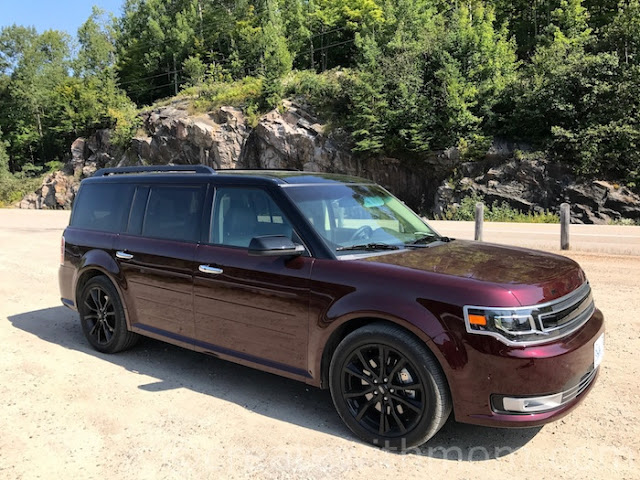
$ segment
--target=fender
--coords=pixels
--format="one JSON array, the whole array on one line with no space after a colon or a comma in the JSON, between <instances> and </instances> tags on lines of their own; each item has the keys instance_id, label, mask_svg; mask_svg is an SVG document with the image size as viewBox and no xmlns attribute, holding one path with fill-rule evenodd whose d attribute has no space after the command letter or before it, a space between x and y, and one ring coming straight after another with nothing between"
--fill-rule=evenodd
<instances>
[{"instance_id":1,"label":"fender","mask_svg":"<svg viewBox=\"0 0 640 480\"><path fill-rule=\"evenodd\" d=\"M377 295L356 291L341 298L334 302L318 322L320 333L316 334L316 338L310 338L310 346L309 359L310 371L320 373L312 376L319 384L323 382L322 377L327 366L323 361L326 348L330 348L334 344L332 336L340 331L351 322L372 321L384 321L395 324L412 333L422 341L440 364L451 367L442 369L446 377L447 371L460 369L460 351L465 352L464 348L453 334L445 328L441 320L416 299L413 301L399 302L397 298L381 292ZM325 346L321 351L315 350L312 346Z\"/></svg>"},{"instance_id":2,"label":"fender","mask_svg":"<svg viewBox=\"0 0 640 480\"><path fill-rule=\"evenodd\" d=\"M97 271L104 275L109 279L116 289L121 300L125 314L126 321L128 329L131 329L131 323L130 316L123 294L123 288L126 289L126 280L122 274L120 267L113 257L103 250L95 249L86 252L81 258L75 273L73 281L73 289L74 301L77 306L77 290L79 281L86 272L91 271Z\"/></svg>"}]
</instances>

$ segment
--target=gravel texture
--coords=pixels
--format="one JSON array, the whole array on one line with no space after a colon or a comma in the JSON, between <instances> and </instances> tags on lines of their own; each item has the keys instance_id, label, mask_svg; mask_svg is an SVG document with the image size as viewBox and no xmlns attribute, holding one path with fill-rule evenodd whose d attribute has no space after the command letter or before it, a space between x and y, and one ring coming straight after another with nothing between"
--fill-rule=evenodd
<instances>
[{"instance_id":1,"label":"gravel texture","mask_svg":"<svg viewBox=\"0 0 640 480\"><path fill-rule=\"evenodd\" d=\"M425 446L403 453L387 452L358 442L343 425L332 407L329 392L147 339L121 355L102 355L88 348L75 313L60 305L57 278L61 231L68 220L68 212L0 210L0 479L40 478L119 479L329 478L373 479L390 476L403 479L422 478L494 479L501 478L570 479L639 479L640 446L640 319L634 316L640 309L640 257L569 252L584 268L592 284L596 303L607 319L606 353L599 380L583 404L567 417L540 429L506 430L461 425L451 421Z\"/></svg>"}]
</instances>

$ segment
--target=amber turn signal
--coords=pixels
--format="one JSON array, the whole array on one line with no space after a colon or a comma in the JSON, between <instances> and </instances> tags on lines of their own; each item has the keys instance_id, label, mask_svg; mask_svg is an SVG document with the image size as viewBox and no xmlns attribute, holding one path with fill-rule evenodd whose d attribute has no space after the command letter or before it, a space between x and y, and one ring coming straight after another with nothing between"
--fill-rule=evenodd
<instances>
[{"instance_id":1,"label":"amber turn signal","mask_svg":"<svg viewBox=\"0 0 640 480\"><path fill-rule=\"evenodd\" d=\"M473 325L480 325L485 326L487 325L487 321L485 316L483 315L473 314L469 314L468 317L469 323Z\"/></svg>"}]
</instances>

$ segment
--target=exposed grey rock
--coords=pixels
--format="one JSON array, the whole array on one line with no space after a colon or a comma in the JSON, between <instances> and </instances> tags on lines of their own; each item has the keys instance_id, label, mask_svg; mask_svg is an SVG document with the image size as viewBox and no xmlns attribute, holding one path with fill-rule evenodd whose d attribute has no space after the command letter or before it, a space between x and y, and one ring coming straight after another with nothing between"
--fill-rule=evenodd
<instances>
[{"instance_id":1,"label":"exposed grey rock","mask_svg":"<svg viewBox=\"0 0 640 480\"><path fill-rule=\"evenodd\" d=\"M218 168L234 168L250 130L247 126L245 117L241 110L233 107L223 107L213 113L191 116L187 111L173 106L159 108L142 116L147 134L134 138L130 149L133 153L127 152L120 158L119 165L129 165L137 160L137 164L203 164Z\"/></svg>"},{"instance_id":2,"label":"exposed grey rock","mask_svg":"<svg viewBox=\"0 0 640 480\"><path fill-rule=\"evenodd\" d=\"M572 222L577 223L605 223L622 218L640 220L640 197L623 187L621 188L604 181L580 181L566 168L551 164L546 160L540 158L521 160L512 159L497 166L494 161L478 162L471 166L466 164L462 165L462 171L474 174L474 178L464 177L453 184L446 183L441 185L436 192L434 214L443 215L449 205L459 204L463 198L476 193L483 196L486 204L505 203L518 210L530 212L548 210L558 213L561 202L568 202L571 206Z\"/></svg>"},{"instance_id":3,"label":"exposed grey rock","mask_svg":"<svg viewBox=\"0 0 640 480\"><path fill-rule=\"evenodd\" d=\"M186 103L176 103L141 114L145 131L135 137L125 151L111 144L110 130L100 130L90 137L77 139L71 146L71 159L66 170L75 173L74 177L47 178L38 193L27 195L19 205L24 208L63 208L71 204L78 182L73 178L83 178L106 166L124 166L158 164L203 164L218 168L276 168L348 174L367 178L383 185L421 213L443 214L450 206L459 204L463 198L475 192L483 196L487 203L504 202L517 209L527 211L558 210L561 203L567 200L572 206L572 220L581 223L601 223L620 218L640 219L640 198L628 190L603 181L588 182L580 181L566 168L528 154L526 159L516 159L518 151L530 151L530 146L495 139L484 161L463 162L457 148L423 154L418 158L365 157L353 154L346 136L339 129L328 132L325 125L307 109L292 101L285 101L283 111L275 110L265 114L254 128L250 127L243 112L239 108L223 107L205 114L189 114ZM457 180L449 180L455 172L459 175Z\"/></svg>"},{"instance_id":4,"label":"exposed grey rock","mask_svg":"<svg viewBox=\"0 0 640 480\"><path fill-rule=\"evenodd\" d=\"M86 139L82 137L79 137L72 143L71 148L71 164L74 171L77 168L82 168L84 164L87 154Z\"/></svg>"},{"instance_id":5,"label":"exposed grey rock","mask_svg":"<svg viewBox=\"0 0 640 480\"><path fill-rule=\"evenodd\" d=\"M244 149L238 163L241 168L291 168L300 170L334 172L357 174L357 168L354 164L352 154L337 144L331 137L318 134L322 129L318 127L318 121L309 114L290 102L285 102L286 113L282 114L275 110L263 116L253 132L248 147Z\"/></svg>"},{"instance_id":6,"label":"exposed grey rock","mask_svg":"<svg viewBox=\"0 0 640 480\"><path fill-rule=\"evenodd\" d=\"M37 208L38 196L36 193L28 193L17 205L17 207L23 209L35 209Z\"/></svg>"},{"instance_id":7,"label":"exposed grey rock","mask_svg":"<svg viewBox=\"0 0 640 480\"><path fill-rule=\"evenodd\" d=\"M67 175L60 171L47 175L44 180L42 185L35 193L31 193L25 196L18 204L18 208L27 209L70 209L76 194L79 186L79 182L75 180L73 176Z\"/></svg>"}]
</instances>

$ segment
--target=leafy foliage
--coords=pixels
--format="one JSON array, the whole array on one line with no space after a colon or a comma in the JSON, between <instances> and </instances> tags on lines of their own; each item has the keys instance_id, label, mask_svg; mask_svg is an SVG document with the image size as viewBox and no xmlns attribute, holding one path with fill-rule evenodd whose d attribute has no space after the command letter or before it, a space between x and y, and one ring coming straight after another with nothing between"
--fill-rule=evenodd
<instances>
[{"instance_id":1,"label":"leafy foliage","mask_svg":"<svg viewBox=\"0 0 640 480\"><path fill-rule=\"evenodd\" d=\"M15 26L3 28L0 32L0 63L4 68L0 73L0 107L4 113L0 118L0 124L3 134L0 139L8 143L9 171L31 173L42 170L45 163L63 160L71 143L76 137L89 134L97 128L114 127L122 133L121 120L132 121L137 114L134 105L117 85L118 81L114 66L115 59L112 27L101 11L96 9L79 30L79 49L76 57L71 56L70 39L66 34L50 30L39 35L34 29Z\"/></svg>"},{"instance_id":2,"label":"leafy foliage","mask_svg":"<svg viewBox=\"0 0 640 480\"><path fill-rule=\"evenodd\" d=\"M629 9L634 10L633 2L620 10L607 27L604 42L599 42L588 25L588 14L578 1L562 1L559 8L552 13L552 19L547 29L550 36L537 48L520 81L510 87L503 109L510 111L501 118L506 123L498 129L509 136L546 144L557 161L572 163L579 173L610 176L632 180L640 169L640 157L638 150L640 131L638 112L640 108L640 59L636 55L639 43L630 41L626 33L620 37L619 24L628 25ZM619 56L624 51L624 60ZM637 28L634 35L640 35Z\"/></svg>"},{"instance_id":3,"label":"leafy foliage","mask_svg":"<svg viewBox=\"0 0 640 480\"><path fill-rule=\"evenodd\" d=\"M367 154L393 154L403 158L456 146L466 161L482 157L495 135L529 142L558 162L572 164L578 173L615 177L640 187L640 115L640 0L470 0L463 2L429 0L127 0L118 19L96 8L78 31L76 51L68 35L55 31L37 32L33 28L10 26L0 31L0 138L6 145L7 166L10 172L34 171L52 161L62 161L73 138L103 127L113 127L115 143L125 146L139 126L136 106L147 105L178 93L193 98L193 108L201 112L227 103L243 107L254 124L261 113L280 106L284 96L297 96L351 138L355 150Z\"/></svg>"},{"instance_id":4,"label":"leafy foliage","mask_svg":"<svg viewBox=\"0 0 640 480\"><path fill-rule=\"evenodd\" d=\"M15 175L9 172L9 157L6 151L6 146L4 142L0 140L0 207L7 206L12 204L18 201L27 193L34 190L40 182L40 178L30 178L26 177L22 174Z\"/></svg>"},{"instance_id":5,"label":"leafy foliage","mask_svg":"<svg viewBox=\"0 0 640 480\"><path fill-rule=\"evenodd\" d=\"M229 83L221 82L216 82L208 83L201 88L193 89L186 89L182 94L197 94L197 98L193 100L194 111L205 112L221 106L226 105L241 107L246 107L256 104L262 96L263 90L263 83L262 79L253 77L246 77L241 80Z\"/></svg>"}]
</instances>

